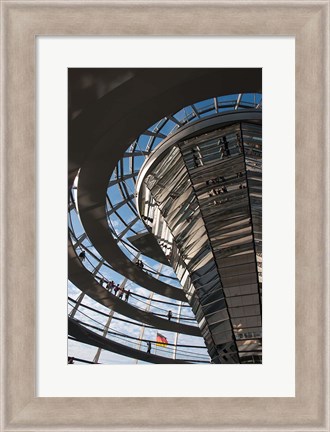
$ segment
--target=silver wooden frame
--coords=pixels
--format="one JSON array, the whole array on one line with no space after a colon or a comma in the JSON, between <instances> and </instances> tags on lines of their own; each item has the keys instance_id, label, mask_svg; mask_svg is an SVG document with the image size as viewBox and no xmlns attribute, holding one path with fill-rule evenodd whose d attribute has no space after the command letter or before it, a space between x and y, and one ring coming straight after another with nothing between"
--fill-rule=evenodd
<instances>
[{"instance_id":1,"label":"silver wooden frame","mask_svg":"<svg viewBox=\"0 0 330 432\"><path fill-rule=\"evenodd\" d=\"M329 315L329 253L329 0L319 1L228 1L169 1L113 2L106 0L102 2L8 0L1 2L1 57L1 126L1 318L2 322L1 353L1 431L71 431L75 430L166 431L329 431L328 415L329 367L328 321ZM35 35L293 35L296 39L296 398L124 398L35 398L35 310L36 306L35 287L35 89Z\"/></svg>"}]
</instances>

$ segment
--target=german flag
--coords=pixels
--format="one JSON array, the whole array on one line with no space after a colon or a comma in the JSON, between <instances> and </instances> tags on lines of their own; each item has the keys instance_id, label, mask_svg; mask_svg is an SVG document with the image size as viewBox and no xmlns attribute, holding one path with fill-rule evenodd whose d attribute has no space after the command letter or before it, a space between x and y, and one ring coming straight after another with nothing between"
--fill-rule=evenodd
<instances>
[{"instance_id":1,"label":"german flag","mask_svg":"<svg viewBox=\"0 0 330 432\"><path fill-rule=\"evenodd\" d=\"M156 342L156 346L159 346L166 347L168 343L167 338L162 335L159 333L157 333Z\"/></svg>"}]
</instances>

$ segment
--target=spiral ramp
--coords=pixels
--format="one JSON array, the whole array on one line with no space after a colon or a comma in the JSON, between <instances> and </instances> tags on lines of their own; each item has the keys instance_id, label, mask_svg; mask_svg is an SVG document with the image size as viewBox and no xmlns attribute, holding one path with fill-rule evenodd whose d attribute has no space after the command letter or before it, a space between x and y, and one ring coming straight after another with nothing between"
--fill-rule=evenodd
<instances>
[{"instance_id":1,"label":"spiral ramp","mask_svg":"<svg viewBox=\"0 0 330 432\"><path fill-rule=\"evenodd\" d=\"M207 285L224 293L226 318L216 322L217 328L226 328L230 335L226 343L216 343L216 334L206 330L213 324L208 317L201 302L199 286L187 291L178 271L178 259L184 259L181 249L172 245L170 259L167 255L163 239L157 237L157 244L150 239L154 224L140 211L138 197L138 178L145 166L171 140L177 142L182 133L187 140L195 137L200 124L209 122L203 133L214 132L213 122L219 125L227 115L240 116L239 124L261 125L261 69L69 69L68 221L69 333L69 358L79 358L85 347L90 347L85 356L95 363L137 362L158 363L259 363L261 359L261 240L253 229L260 226L261 189L261 174L255 170L248 175L249 156L244 145L246 177L249 193L249 223L242 217L240 230L248 230L254 246L244 252L244 246L227 258L234 260L242 254L253 256L247 263L253 262L254 279L244 283L244 259L239 262L240 268L226 265L222 275L229 285L224 287L220 270L215 277L211 272ZM215 223L227 236L220 205L210 223ZM231 154L222 164L228 172L232 171L230 158L237 161L240 155ZM247 200L245 191L236 191L234 201ZM229 278L235 278L238 269L240 281L233 289ZM213 234L213 242L207 241L212 251L216 246L217 236ZM108 284L112 281L121 288L117 293ZM157 342L157 335L166 338L166 343ZM200 192L198 205L206 205ZM239 241L243 238L242 231L236 231ZM248 313L252 306L254 310L252 319ZM240 292L231 296L230 289ZM234 121L227 121L225 127L232 125ZM250 302L244 305L243 298L248 298ZM242 311L239 315L234 311L240 307ZM175 249L177 260L172 257ZM203 171L209 169L206 162ZM242 286L250 286L245 292ZM252 196L256 206L251 205Z\"/></svg>"}]
</instances>

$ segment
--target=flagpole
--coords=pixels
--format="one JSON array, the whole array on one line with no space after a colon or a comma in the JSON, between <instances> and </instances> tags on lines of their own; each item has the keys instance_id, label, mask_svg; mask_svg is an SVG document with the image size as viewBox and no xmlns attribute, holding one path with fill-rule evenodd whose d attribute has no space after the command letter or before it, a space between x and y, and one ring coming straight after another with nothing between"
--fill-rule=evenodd
<instances>
[{"instance_id":1,"label":"flagpole","mask_svg":"<svg viewBox=\"0 0 330 432\"><path fill-rule=\"evenodd\" d=\"M144 338L145 329L145 325L143 324L140 331L139 340L137 349L140 350L141 350L142 341L140 340ZM146 305L145 311L149 312L150 310L151 304L153 297L154 293L152 291L149 296L149 298L147 302L147 307ZM156 277L154 278L158 279L162 270L163 266L163 264L160 264L159 268L158 268ZM137 261L140 256L140 252L135 258L135 262ZM139 360L137 358L136 360L136 364L138 364Z\"/></svg>"},{"instance_id":2,"label":"flagpole","mask_svg":"<svg viewBox=\"0 0 330 432\"><path fill-rule=\"evenodd\" d=\"M174 345L173 354L172 358L175 359L176 359L177 350L178 338L179 335L177 331L175 334ZM180 318L182 309L182 306L183 302L180 302L180 303L177 315L178 315L177 321L178 323L180 322Z\"/></svg>"}]
</instances>

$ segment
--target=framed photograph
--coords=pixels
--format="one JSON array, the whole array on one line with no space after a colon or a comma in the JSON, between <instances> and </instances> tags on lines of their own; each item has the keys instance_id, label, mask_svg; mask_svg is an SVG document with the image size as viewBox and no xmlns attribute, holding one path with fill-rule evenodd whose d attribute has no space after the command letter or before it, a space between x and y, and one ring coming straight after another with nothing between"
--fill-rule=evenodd
<instances>
[{"instance_id":1,"label":"framed photograph","mask_svg":"<svg viewBox=\"0 0 330 432\"><path fill-rule=\"evenodd\" d=\"M178 430L305 430L328 431L328 345L329 73L329 1L268 3L258 1L234 5L224 2L203 3L101 2L2 2L2 106L1 165L2 235L2 355L1 430ZM66 278L69 277L69 307L66 311Z\"/></svg>"},{"instance_id":2,"label":"framed photograph","mask_svg":"<svg viewBox=\"0 0 330 432\"><path fill-rule=\"evenodd\" d=\"M67 396L161 396L165 397L204 396L294 397L294 150L294 40L290 38L273 39L229 38L143 38L137 37L94 39L38 38L38 105L38 141L47 145L38 147L38 175L42 188L38 190L39 216L45 231L39 232L39 289L38 344L38 396L63 396L64 387L59 381L70 382L78 367L68 369L63 361L68 355L70 364L102 363L102 369L90 368L84 371L85 391L71 384ZM63 171L68 149L69 165L69 266L69 351L61 354L59 348L63 343L62 323L63 309L61 288L67 285L59 270L59 258L65 255L63 248L67 234L61 227L65 227L66 187L62 186L63 198L54 179L67 177ZM139 209L139 183L154 170L148 165L163 167L158 192L171 194L167 197L156 197L161 213L157 213L154 202L147 204L147 210ZM265 222L262 230L262 189L264 195L284 204L285 214L271 205L264 206ZM183 366L186 374L192 374L201 383L196 389L192 380L177 386ZM265 276L267 291L262 307L266 320L262 329L261 312L262 281ZM262 244L272 266L262 276ZM174 224L167 229L162 210L165 201ZM157 60L152 56L147 64L144 53L157 51L171 54ZM280 129L266 127L274 116L286 131L285 141ZM65 137L67 98L69 102L69 144ZM287 354L280 359L273 350L279 343ZM56 226L56 234L49 249L48 234ZM276 219L282 235L275 234L271 221ZM261 164L262 132L267 143ZM58 263L57 273L49 280L54 260ZM262 112L262 86L268 103ZM91 206L85 213L83 202L88 195ZM274 341L263 352L262 339ZM190 61L190 67L184 67L183 50ZM281 371L281 376L272 381L273 369ZM173 156L179 149L185 157L181 161ZM216 381L212 365L220 364L228 366L217 368ZM278 149L285 145L285 161ZM120 124L124 118L127 141ZM95 171L101 176L101 165L105 174L98 181ZM125 61L136 67L119 67ZM150 202L142 190L142 202ZM93 135L103 137L93 144ZM281 310L281 321L277 319L276 310ZM211 52L222 52L214 60ZM104 57L103 52L112 52L112 57ZM52 126L54 117L57 121L56 131ZM281 166L281 177L277 175L277 166ZM159 367L139 367L142 363ZM197 173L197 184L190 183ZM94 192L87 192L90 181ZM53 380L55 369L60 377ZM284 236L287 248L281 247ZM118 374L111 373L115 364ZM101 192L108 183L107 193Z\"/></svg>"}]
</instances>

